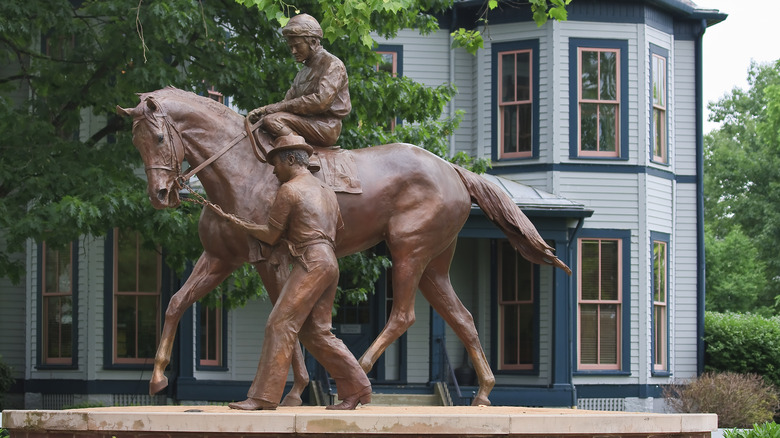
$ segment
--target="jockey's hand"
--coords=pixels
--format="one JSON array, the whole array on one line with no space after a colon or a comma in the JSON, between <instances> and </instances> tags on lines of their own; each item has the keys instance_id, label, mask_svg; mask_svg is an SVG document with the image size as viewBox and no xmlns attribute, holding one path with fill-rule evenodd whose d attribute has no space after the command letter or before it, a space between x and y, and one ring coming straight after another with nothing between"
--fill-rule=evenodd
<instances>
[{"instance_id":1,"label":"jockey's hand","mask_svg":"<svg viewBox=\"0 0 780 438\"><path fill-rule=\"evenodd\" d=\"M262 117L266 115L278 112L282 110L282 106L278 103L275 103L263 106L251 111L247 116L251 123L255 123Z\"/></svg>"},{"instance_id":2,"label":"jockey's hand","mask_svg":"<svg viewBox=\"0 0 780 438\"><path fill-rule=\"evenodd\" d=\"M266 110L265 112L266 107L265 106L261 107L260 107L253 110L248 113L247 117L250 123L258 123L256 122L260 120L260 118L266 114Z\"/></svg>"}]
</instances>

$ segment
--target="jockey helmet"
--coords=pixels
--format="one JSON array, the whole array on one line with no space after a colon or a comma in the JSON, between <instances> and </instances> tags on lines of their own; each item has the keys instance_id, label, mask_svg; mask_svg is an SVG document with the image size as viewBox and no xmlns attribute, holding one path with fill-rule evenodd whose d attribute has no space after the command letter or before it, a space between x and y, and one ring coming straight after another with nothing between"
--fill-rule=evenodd
<instances>
[{"instance_id":1,"label":"jockey helmet","mask_svg":"<svg viewBox=\"0 0 780 438\"><path fill-rule=\"evenodd\" d=\"M323 33L322 28L316 19L310 15L306 14L300 14L291 18L287 24L282 30L282 34L286 37L312 37L323 38Z\"/></svg>"}]
</instances>

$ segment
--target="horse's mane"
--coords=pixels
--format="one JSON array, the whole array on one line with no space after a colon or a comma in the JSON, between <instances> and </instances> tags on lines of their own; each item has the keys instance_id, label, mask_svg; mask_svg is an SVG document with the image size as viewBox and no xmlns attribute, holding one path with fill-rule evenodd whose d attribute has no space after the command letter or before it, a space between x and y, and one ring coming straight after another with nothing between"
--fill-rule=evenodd
<instances>
[{"instance_id":1,"label":"horse's mane","mask_svg":"<svg viewBox=\"0 0 780 438\"><path fill-rule=\"evenodd\" d=\"M231 113L231 115L239 115L227 106L212 99L189 91L179 89L170 85L166 87L155 91L138 94L142 102L147 98L151 97L161 103L165 100L169 99L190 104L194 101L206 107L210 110L218 114Z\"/></svg>"}]
</instances>

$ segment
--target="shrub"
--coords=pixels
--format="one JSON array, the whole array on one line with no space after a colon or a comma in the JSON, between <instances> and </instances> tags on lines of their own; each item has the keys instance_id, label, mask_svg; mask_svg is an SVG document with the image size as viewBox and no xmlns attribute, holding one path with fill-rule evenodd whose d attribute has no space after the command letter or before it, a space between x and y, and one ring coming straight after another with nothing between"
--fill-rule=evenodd
<instances>
[{"instance_id":1,"label":"shrub","mask_svg":"<svg viewBox=\"0 0 780 438\"><path fill-rule=\"evenodd\" d=\"M11 367L6 364L2 361L2 356L0 356L0 411L3 407L2 403L4 394L8 391L15 380L12 376L12 371Z\"/></svg>"},{"instance_id":2,"label":"shrub","mask_svg":"<svg viewBox=\"0 0 780 438\"><path fill-rule=\"evenodd\" d=\"M737 373L755 373L760 375L776 386L780 387L780 317L765 318L757 315L746 314L705 312L705 371L729 371Z\"/></svg>"},{"instance_id":3,"label":"shrub","mask_svg":"<svg viewBox=\"0 0 780 438\"><path fill-rule=\"evenodd\" d=\"M718 373L707 372L697 379L686 384L674 384L664 388L664 394L670 407L678 412L689 413L714 413L718 415L719 428L746 428L758 423L772 421L774 415L780 408L780 398L775 387L756 374L739 374L730 372Z\"/></svg>"},{"instance_id":4,"label":"shrub","mask_svg":"<svg viewBox=\"0 0 780 438\"><path fill-rule=\"evenodd\" d=\"M724 431L724 438L780 438L780 426L774 422L769 423L757 424L752 429L742 430L732 429Z\"/></svg>"}]
</instances>

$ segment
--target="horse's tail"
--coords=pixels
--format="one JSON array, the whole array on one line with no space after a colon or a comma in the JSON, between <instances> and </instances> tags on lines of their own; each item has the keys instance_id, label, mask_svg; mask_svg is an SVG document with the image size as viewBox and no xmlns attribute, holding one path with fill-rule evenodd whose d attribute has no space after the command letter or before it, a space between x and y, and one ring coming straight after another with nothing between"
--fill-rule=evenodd
<instances>
[{"instance_id":1,"label":"horse's tail","mask_svg":"<svg viewBox=\"0 0 780 438\"><path fill-rule=\"evenodd\" d=\"M555 266L563 270L570 275L571 271L569 267L554 255L553 248L548 245L539 234L535 227L527 217L508 196L493 184L475 174L456 165L452 165L465 185L473 201L483 210L489 219L505 233L513 247L525 258L534 263Z\"/></svg>"}]
</instances>

